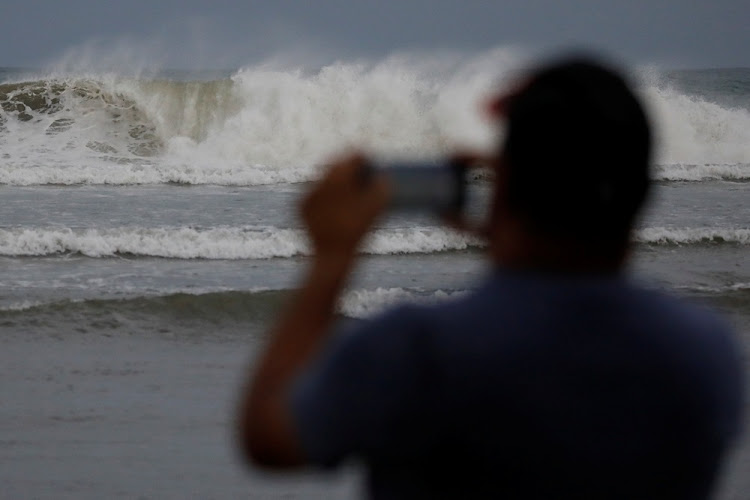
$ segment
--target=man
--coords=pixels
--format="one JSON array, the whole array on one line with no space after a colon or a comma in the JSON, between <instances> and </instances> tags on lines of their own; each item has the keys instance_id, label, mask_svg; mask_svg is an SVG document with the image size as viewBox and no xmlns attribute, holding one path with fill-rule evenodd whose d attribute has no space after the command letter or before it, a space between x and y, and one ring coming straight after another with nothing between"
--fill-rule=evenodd
<instances>
[{"instance_id":1,"label":"man","mask_svg":"<svg viewBox=\"0 0 750 500\"><path fill-rule=\"evenodd\" d=\"M475 293L448 304L428 307L402 306L343 335L331 336L335 303L354 264L358 245L388 201L388 179L362 182L363 158L355 156L336 161L300 207L316 254L298 294L273 330L269 345L243 398L239 422L241 443L248 456L263 466L286 467L309 463L331 466L350 456L362 459L368 469L369 493L374 498L699 499L708 498L727 448L739 429L742 393L740 360L726 327L709 313L632 284L624 272L631 231L647 191L651 138L644 110L620 76L590 59L569 59L539 68L510 93L491 102L491 112L507 121L507 133L494 165L494 198L485 233L493 272Z\"/></svg>"}]
</instances>

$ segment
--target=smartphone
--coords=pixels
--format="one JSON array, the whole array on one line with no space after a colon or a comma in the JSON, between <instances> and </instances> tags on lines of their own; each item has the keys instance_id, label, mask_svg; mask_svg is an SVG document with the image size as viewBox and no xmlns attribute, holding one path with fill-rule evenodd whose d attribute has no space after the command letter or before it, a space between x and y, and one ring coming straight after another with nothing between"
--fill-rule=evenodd
<instances>
[{"instance_id":1,"label":"smartphone","mask_svg":"<svg viewBox=\"0 0 750 500\"><path fill-rule=\"evenodd\" d=\"M444 215L458 213L463 209L466 199L466 187L465 170L460 164L447 161L427 161L423 162L405 161L370 162L368 176L374 172L387 176L391 189L391 198L389 204L389 209L399 211L429 211Z\"/></svg>"}]
</instances>

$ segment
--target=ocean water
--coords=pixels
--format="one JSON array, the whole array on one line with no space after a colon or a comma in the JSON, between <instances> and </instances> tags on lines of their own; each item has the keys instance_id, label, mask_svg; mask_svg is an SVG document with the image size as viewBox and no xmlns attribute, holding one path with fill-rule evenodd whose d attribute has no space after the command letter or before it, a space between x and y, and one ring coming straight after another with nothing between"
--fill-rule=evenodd
<instances>
[{"instance_id":1,"label":"ocean water","mask_svg":"<svg viewBox=\"0 0 750 500\"><path fill-rule=\"evenodd\" d=\"M310 253L295 211L297 201L329 155L355 145L382 156L428 158L462 146L490 149L499 134L478 112L483 98L512 80L524 61L504 49L466 58L445 55L395 56L376 62L341 62L314 70L262 65L217 74L162 72L141 75L0 68L0 376L3 380L0 413L0 475L8 498L237 498L347 498L357 491L358 474L348 469L334 476L296 475L290 481L240 467L231 446L231 414L242 371L262 343L266 325L294 287ZM631 273L646 285L671 291L720 310L736 328L743 347L750 353L750 69L669 70L642 67L632 75L654 123L659 145L653 171L656 187L635 236ZM362 248L363 260L338 308L343 318L364 318L398 301L431 302L446 300L471 290L486 269L481 242L444 229L428 214L392 214L383 220ZM727 468L718 498L740 500L750 492L750 444L745 440ZM472 215L480 218L489 192L485 180L471 181Z\"/></svg>"}]
</instances>

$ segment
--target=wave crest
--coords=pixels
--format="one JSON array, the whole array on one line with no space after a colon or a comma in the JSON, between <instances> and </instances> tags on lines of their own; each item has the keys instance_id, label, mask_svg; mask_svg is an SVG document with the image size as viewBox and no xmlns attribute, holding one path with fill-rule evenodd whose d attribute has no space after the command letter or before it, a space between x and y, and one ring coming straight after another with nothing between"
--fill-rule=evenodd
<instances>
[{"instance_id":1,"label":"wave crest","mask_svg":"<svg viewBox=\"0 0 750 500\"><path fill-rule=\"evenodd\" d=\"M200 229L187 227L177 228L151 228L125 227L109 229L74 229L70 228L36 229L22 228L0 229L0 255L15 256L45 256L71 253L100 258L125 255L182 259L257 259L280 258L309 255L311 250L303 231L268 227L260 228L224 228ZM418 253L463 250L481 245L480 241L466 237L445 229L424 227L404 229L381 229L372 233L362 248L363 253L380 255Z\"/></svg>"},{"instance_id":2,"label":"wave crest","mask_svg":"<svg viewBox=\"0 0 750 500\"><path fill-rule=\"evenodd\" d=\"M468 291L446 291L440 290L428 292L419 290L399 288L378 288L374 290L353 290L348 292L341 298L338 308L339 312L346 316L359 319L373 316L396 304L402 303L419 304L434 304L457 298L465 295Z\"/></svg>"},{"instance_id":3,"label":"wave crest","mask_svg":"<svg viewBox=\"0 0 750 500\"><path fill-rule=\"evenodd\" d=\"M102 316L111 315L110 327L129 326L134 319L150 322L149 318L160 317L178 326L185 324L237 321L244 322L270 318L289 297L291 290L235 290L200 292L178 292L161 295L108 299L67 300L48 302L25 302L10 304L0 307L0 317L9 322L25 317L29 317L42 324L41 318L49 317L51 322L58 322L63 318L78 321L94 318L101 327ZM468 292L462 290L452 291L393 288L347 290L336 305L337 313L348 318L364 319L371 317L398 303L433 304L457 298Z\"/></svg>"},{"instance_id":4,"label":"wave crest","mask_svg":"<svg viewBox=\"0 0 750 500\"><path fill-rule=\"evenodd\" d=\"M126 78L110 75L56 76L23 83L0 84L0 145L3 149L0 182L11 184L127 184L178 182L201 184L247 185L310 180L316 168L331 153L354 145L379 154L418 157L438 156L458 146L491 150L500 131L482 119L477 109L480 103L518 70L521 60L510 51L501 49L462 58L436 53L418 57L394 56L371 63L335 63L313 71L252 66L241 69L230 77L204 81ZM656 178L664 181L718 179L743 180L750 179L750 110L711 100L710 92L698 97L659 82L645 82L640 88L653 117L658 143Z\"/></svg>"},{"instance_id":5,"label":"wave crest","mask_svg":"<svg viewBox=\"0 0 750 500\"><path fill-rule=\"evenodd\" d=\"M105 229L41 228L18 228L0 229L0 256L48 256L64 254L79 254L96 258L125 255L179 259L258 259L285 258L310 255L311 251L304 230L269 227L225 227L205 229L189 227L163 228L124 227ZM368 235L361 249L362 253L379 255L433 253L451 251L462 251L481 248L486 244L482 240L439 227L381 228ZM660 246L669 245L750 245L750 228L677 228L653 227L637 231L634 239L637 243Z\"/></svg>"},{"instance_id":6,"label":"wave crest","mask_svg":"<svg viewBox=\"0 0 750 500\"><path fill-rule=\"evenodd\" d=\"M678 228L654 227L652 228L644 228L637 232L636 237L636 242L654 245L683 245L706 244L727 244L750 245L750 229L742 228Z\"/></svg>"},{"instance_id":7,"label":"wave crest","mask_svg":"<svg viewBox=\"0 0 750 500\"><path fill-rule=\"evenodd\" d=\"M750 164L716 164L694 165L675 164L673 165L657 165L654 169L652 177L658 181L694 181L719 180L742 181L750 180Z\"/></svg>"}]
</instances>

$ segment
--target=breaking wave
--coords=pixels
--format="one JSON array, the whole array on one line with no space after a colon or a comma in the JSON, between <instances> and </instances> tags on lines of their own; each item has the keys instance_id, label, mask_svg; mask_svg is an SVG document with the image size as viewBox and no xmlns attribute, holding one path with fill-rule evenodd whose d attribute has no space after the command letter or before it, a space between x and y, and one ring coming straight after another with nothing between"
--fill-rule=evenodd
<instances>
[{"instance_id":1,"label":"breaking wave","mask_svg":"<svg viewBox=\"0 0 750 500\"><path fill-rule=\"evenodd\" d=\"M302 230L270 228L223 228L201 229L188 227L176 228L149 228L125 227L112 229L32 228L0 229L0 255L11 256L44 256L64 254L80 254L92 257L109 257L123 255L185 259L262 259L310 255L308 243ZM421 227L415 228L377 230L369 236L362 249L364 253L380 255L418 253L464 250L482 245L479 241L442 228Z\"/></svg>"},{"instance_id":2,"label":"breaking wave","mask_svg":"<svg viewBox=\"0 0 750 500\"><path fill-rule=\"evenodd\" d=\"M246 186L302 182L313 179L316 171L314 168L278 169L258 165L249 167L237 165L222 165L198 167L165 162L161 164L148 159L136 161L124 158L112 158L112 163L105 168L92 165L69 164L52 166L38 166L31 168L18 164L0 165L0 184L20 186L43 185L141 185L164 184L241 186Z\"/></svg>"},{"instance_id":3,"label":"breaking wave","mask_svg":"<svg viewBox=\"0 0 750 500\"><path fill-rule=\"evenodd\" d=\"M161 295L113 299L64 300L48 302L28 302L9 304L0 307L0 318L6 322L31 316L36 321L48 316L58 322L62 316L72 319L95 318L101 327L108 326L105 330L127 327L135 319L147 319L155 316L163 318L179 327L182 323L239 321L244 322L267 318L278 311L281 305L289 299L292 290L237 290L196 293L179 292ZM358 289L345 292L337 306L337 312L346 317L364 319L372 316L397 303L430 304L437 303L464 295L467 291L430 291L400 288L378 288L372 290ZM102 316L111 316L109 322L103 320Z\"/></svg>"},{"instance_id":4,"label":"breaking wave","mask_svg":"<svg viewBox=\"0 0 750 500\"><path fill-rule=\"evenodd\" d=\"M355 290L347 292L340 301L339 310L344 315L354 318L365 318L373 316L398 303L425 304L433 304L460 297L466 294L466 291L445 291L441 290L426 292L418 290L399 288L378 288L374 290Z\"/></svg>"},{"instance_id":5,"label":"breaking wave","mask_svg":"<svg viewBox=\"0 0 750 500\"><path fill-rule=\"evenodd\" d=\"M229 77L206 81L128 78L110 74L47 76L31 81L0 84L0 183L15 185L44 184L142 184L167 183L245 185L306 181L316 177L317 167L331 153L353 145L379 153L415 157L433 156L460 146L491 148L499 132L482 119L478 109L483 99L516 73L523 62L512 50L498 49L471 56L450 56L443 54L397 55L371 63L338 62L312 72L259 65L241 69ZM691 181L713 179L750 180L750 110L719 100L714 103L709 92L698 97L659 81L642 83L641 91L654 119L658 140L656 179Z\"/></svg>"},{"instance_id":6,"label":"breaking wave","mask_svg":"<svg viewBox=\"0 0 750 500\"><path fill-rule=\"evenodd\" d=\"M672 165L657 165L654 169L652 176L654 180L661 181L700 181L715 180L746 181L750 180L750 164L712 164L698 165L674 164Z\"/></svg>"},{"instance_id":7,"label":"breaking wave","mask_svg":"<svg viewBox=\"0 0 750 500\"><path fill-rule=\"evenodd\" d=\"M684 165L723 166L741 166L744 172L742 178L748 178L748 168L750 168L750 109L741 107L733 107L709 101L707 97L686 94L670 86L657 84L644 89L644 98L653 122L657 144L656 162L673 172L673 180L695 180L689 172L687 179L679 176L680 167ZM735 174L729 173L730 178Z\"/></svg>"},{"instance_id":8,"label":"breaking wave","mask_svg":"<svg viewBox=\"0 0 750 500\"><path fill-rule=\"evenodd\" d=\"M65 254L79 254L95 258L121 256L154 257L180 259L256 259L285 258L311 255L309 244L303 230L268 227L225 227L201 229L192 227L160 228L124 227L103 229L45 228L12 228L0 229L0 256L49 256ZM369 235L363 245L362 253L375 255L418 254L476 249L484 247L484 242L476 238L438 227L380 228ZM677 228L653 227L639 230L635 237L636 242L649 245L750 245L750 228Z\"/></svg>"},{"instance_id":9,"label":"breaking wave","mask_svg":"<svg viewBox=\"0 0 750 500\"><path fill-rule=\"evenodd\" d=\"M678 228L654 227L642 229L636 233L636 241L640 243L655 245L691 245L702 244L706 245L711 244L716 245L721 244L750 245L750 229L744 228Z\"/></svg>"}]
</instances>

